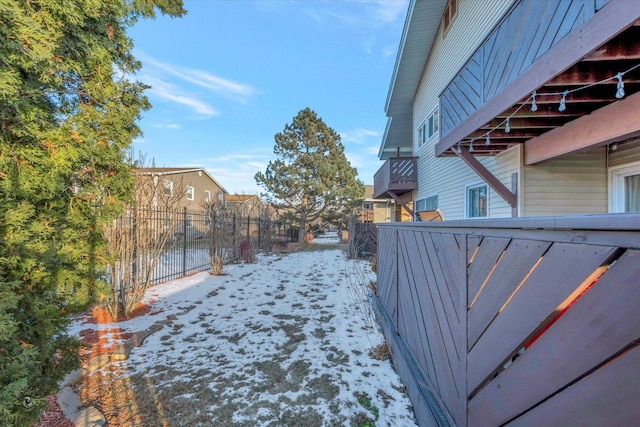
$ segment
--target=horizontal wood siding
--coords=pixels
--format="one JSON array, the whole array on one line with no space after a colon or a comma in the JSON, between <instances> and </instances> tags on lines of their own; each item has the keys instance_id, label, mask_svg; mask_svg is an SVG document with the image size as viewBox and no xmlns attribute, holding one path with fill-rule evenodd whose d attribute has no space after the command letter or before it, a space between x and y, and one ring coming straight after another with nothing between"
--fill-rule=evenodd
<instances>
[{"instance_id":1,"label":"horizontal wood siding","mask_svg":"<svg viewBox=\"0 0 640 427\"><path fill-rule=\"evenodd\" d=\"M500 180L509 190L513 191L512 186L512 174L517 173L520 179L520 173L521 155L520 146L516 146L495 156L495 162L494 167L490 170L498 180ZM512 217L512 207L494 191L491 191L489 205L491 218L508 218ZM515 192L517 193L517 188Z\"/></svg>"},{"instance_id":2,"label":"horizontal wood siding","mask_svg":"<svg viewBox=\"0 0 640 427\"><path fill-rule=\"evenodd\" d=\"M443 91L441 98L441 135L446 135L485 103L493 97L564 37L591 19L596 12L596 3L592 0L570 0L556 1L522 0L517 2L505 17L491 32L478 50L468 56L469 60Z\"/></svg>"},{"instance_id":3,"label":"horizontal wood siding","mask_svg":"<svg viewBox=\"0 0 640 427\"><path fill-rule=\"evenodd\" d=\"M377 309L400 372L419 415L420 425L496 426L501 425L632 425L640 418L640 387L634 374L640 361L640 288L636 285L640 271L640 214L613 215L399 224L380 224Z\"/></svg>"},{"instance_id":4,"label":"horizontal wood siding","mask_svg":"<svg viewBox=\"0 0 640 427\"><path fill-rule=\"evenodd\" d=\"M640 140L618 145L616 151L610 151L609 158L609 167L620 166L629 163L640 161Z\"/></svg>"},{"instance_id":5,"label":"horizontal wood siding","mask_svg":"<svg viewBox=\"0 0 640 427\"><path fill-rule=\"evenodd\" d=\"M552 160L533 166L527 166L523 168L522 216L538 216L607 213L607 180L606 153L604 147L585 153L574 154Z\"/></svg>"}]
</instances>

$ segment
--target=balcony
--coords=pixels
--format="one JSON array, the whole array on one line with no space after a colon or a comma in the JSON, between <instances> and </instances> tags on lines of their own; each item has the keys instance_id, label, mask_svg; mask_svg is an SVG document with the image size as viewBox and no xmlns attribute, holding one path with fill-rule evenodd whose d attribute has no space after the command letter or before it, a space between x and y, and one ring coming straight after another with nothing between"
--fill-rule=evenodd
<instances>
[{"instance_id":1,"label":"balcony","mask_svg":"<svg viewBox=\"0 0 640 427\"><path fill-rule=\"evenodd\" d=\"M374 198L389 197L389 192L393 192L397 196L411 191L417 189L417 157L396 157L388 159L376 173L374 176Z\"/></svg>"}]
</instances>

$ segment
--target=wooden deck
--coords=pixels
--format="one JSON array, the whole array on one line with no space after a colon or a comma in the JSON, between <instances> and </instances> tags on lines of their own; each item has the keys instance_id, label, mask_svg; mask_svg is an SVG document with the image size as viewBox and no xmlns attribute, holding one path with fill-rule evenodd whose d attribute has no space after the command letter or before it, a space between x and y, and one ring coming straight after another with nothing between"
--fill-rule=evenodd
<instances>
[{"instance_id":1,"label":"wooden deck","mask_svg":"<svg viewBox=\"0 0 640 427\"><path fill-rule=\"evenodd\" d=\"M376 308L400 375L408 389L420 425L498 426L504 425L637 425L640 421L640 382L637 374L640 362L640 214L417 223L378 224L378 276Z\"/></svg>"}]
</instances>

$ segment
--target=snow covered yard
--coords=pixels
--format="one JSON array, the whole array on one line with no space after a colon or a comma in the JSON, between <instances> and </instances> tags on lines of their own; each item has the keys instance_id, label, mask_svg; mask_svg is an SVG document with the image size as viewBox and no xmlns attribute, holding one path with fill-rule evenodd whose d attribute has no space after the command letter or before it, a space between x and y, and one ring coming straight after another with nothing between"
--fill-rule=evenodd
<instances>
[{"instance_id":1,"label":"snow covered yard","mask_svg":"<svg viewBox=\"0 0 640 427\"><path fill-rule=\"evenodd\" d=\"M368 351L383 341L374 323L367 299L370 280L375 278L365 261L347 260L343 251L332 245L321 248L322 243L335 243L330 239L318 239L312 251L299 251L284 255L260 256L255 264L227 266L227 276L214 277L205 273L155 286L147 293L146 302L152 305L152 313L128 321L90 327L106 330L120 328L127 332L141 331L159 321L165 322L162 329L147 338L143 345L132 350L128 360L111 363L85 377L76 388L84 404L98 407L112 426L414 426L415 422L408 399L389 360L381 361L371 357ZM89 326L78 321L70 333L78 333Z\"/></svg>"}]
</instances>

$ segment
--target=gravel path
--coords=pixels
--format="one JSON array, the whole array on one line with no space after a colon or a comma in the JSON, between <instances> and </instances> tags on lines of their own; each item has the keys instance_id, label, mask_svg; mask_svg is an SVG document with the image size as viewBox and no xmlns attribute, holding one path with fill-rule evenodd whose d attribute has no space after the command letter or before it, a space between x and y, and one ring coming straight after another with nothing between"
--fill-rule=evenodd
<instances>
[{"instance_id":1,"label":"gravel path","mask_svg":"<svg viewBox=\"0 0 640 427\"><path fill-rule=\"evenodd\" d=\"M112 363L85 378L77 389L85 405L92 405L100 409L111 426L415 426L410 404L389 361L375 360L368 352L383 341L372 319L367 300L369 281L375 278L366 262L346 260L343 250L328 248L323 250L301 251L279 256L260 257L256 263L228 267L228 276L214 277L203 274L151 288L148 298L154 300L155 315L171 320L160 331L152 335L124 361ZM119 327L140 328L134 321Z\"/></svg>"}]
</instances>

